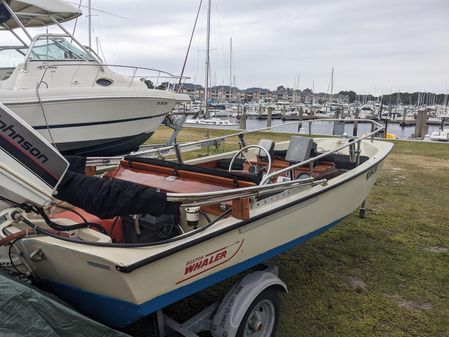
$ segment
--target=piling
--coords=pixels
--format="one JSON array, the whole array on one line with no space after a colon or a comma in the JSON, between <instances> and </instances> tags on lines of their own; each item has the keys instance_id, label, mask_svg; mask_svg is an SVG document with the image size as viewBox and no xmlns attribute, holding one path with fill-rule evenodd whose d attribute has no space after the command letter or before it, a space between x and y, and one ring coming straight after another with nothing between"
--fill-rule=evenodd
<instances>
[{"instance_id":1,"label":"piling","mask_svg":"<svg viewBox=\"0 0 449 337\"><path fill-rule=\"evenodd\" d=\"M385 124L384 131L384 138L387 138L388 128L388 124L389 120L390 119L386 118L384 120L384 126Z\"/></svg>"},{"instance_id":2,"label":"piling","mask_svg":"<svg viewBox=\"0 0 449 337\"><path fill-rule=\"evenodd\" d=\"M405 108L403 113L402 120L402 125L400 126L405 126L406 121L407 111Z\"/></svg>"},{"instance_id":3,"label":"piling","mask_svg":"<svg viewBox=\"0 0 449 337\"><path fill-rule=\"evenodd\" d=\"M240 115L240 110L241 108L239 104L238 106L238 114L240 117L240 129L245 130L246 130L246 111L247 107L245 106L244 105Z\"/></svg>"},{"instance_id":4,"label":"piling","mask_svg":"<svg viewBox=\"0 0 449 337\"><path fill-rule=\"evenodd\" d=\"M334 119L339 119L340 112L340 108L337 108L335 111L334 115Z\"/></svg>"},{"instance_id":5,"label":"piling","mask_svg":"<svg viewBox=\"0 0 449 337\"><path fill-rule=\"evenodd\" d=\"M312 106L309 111L309 116L315 116L315 111L313 106Z\"/></svg>"},{"instance_id":6,"label":"piling","mask_svg":"<svg viewBox=\"0 0 449 337\"><path fill-rule=\"evenodd\" d=\"M302 106L300 106L298 110L298 117L299 121L298 126L298 133L299 133L302 127L302 123L304 111Z\"/></svg>"},{"instance_id":7,"label":"piling","mask_svg":"<svg viewBox=\"0 0 449 337\"><path fill-rule=\"evenodd\" d=\"M355 136L356 137L358 133L358 121L355 121L353 127L353 136ZM355 119L357 120L359 118L360 112L360 108L357 107L355 111L354 118Z\"/></svg>"},{"instance_id":8,"label":"piling","mask_svg":"<svg viewBox=\"0 0 449 337\"><path fill-rule=\"evenodd\" d=\"M271 127L272 123L272 112L273 108L272 107L268 107L267 116L267 127Z\"/></svg>"},{"instance_id":9,"label":"piling","mask_svg":"<svg viewBox=\"0 0 449 337\"><path fill-rule=\"evenodd\" d=\"M426 124L427 116L427 112L424 110L419 110L417 114L416 121L414 137L416 138L423 139L426 133L428 128Z\"/></svg>"},{"instance_id":10,"label":"piling","mask_svg":"<svg viewBox=\"0 0 449 337\"><path fill-rule=\"evenodd\" d=\"M442 132L444 130L445 126L446 117L442 117L441 120L441 125L440 127Z\"/></svg>"}]
</instances>

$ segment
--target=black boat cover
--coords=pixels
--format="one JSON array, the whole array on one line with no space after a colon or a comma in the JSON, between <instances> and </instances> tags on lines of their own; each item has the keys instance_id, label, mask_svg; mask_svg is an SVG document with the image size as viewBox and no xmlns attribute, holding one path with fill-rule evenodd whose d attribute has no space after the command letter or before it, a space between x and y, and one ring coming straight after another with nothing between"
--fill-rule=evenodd
<instances>
[{"instance_id":1,"label":"black boat cover","mask_svg":"<svg viewBox=\"0 0 449 337\"><path fill-rule=\"evenodd\" d=\"M0 336L5 337L13 336L30 337L42 336L51 337L82 337L86 336L99 337L126 337L126 334L116 331L86 317L73 310L52 295L44 292L26 283L12 277L3 271L0 271Z\"/></svg>"},{"instance_id":2,"label":"black boat cover","mask_svg":"<svg viewBox=\"0 0 449 337\"><path fill-rule=\"evenodd\" d=\"M164 214L179 214L179 205L167 201L165 193L130 182L116 179L107 179L85 176L76 172L68 171L58 186L58 193L56 197L61 200L65 201L103 219L108 219L118 216L123 216L137 214L149 214L157 216Z\"/></svg>"},{"instance_id":3,"label":"black boat cover","mask_svg":"<svg viewBox=\"0 0 449 337\"><path fill-rule=\"evenodd\" d=\"M70 155L66 155L68 156L64 156L65 158L69 163L68 171L79 173L84 175L86 170L86 157Z\"/></svg>"}]
</instances>

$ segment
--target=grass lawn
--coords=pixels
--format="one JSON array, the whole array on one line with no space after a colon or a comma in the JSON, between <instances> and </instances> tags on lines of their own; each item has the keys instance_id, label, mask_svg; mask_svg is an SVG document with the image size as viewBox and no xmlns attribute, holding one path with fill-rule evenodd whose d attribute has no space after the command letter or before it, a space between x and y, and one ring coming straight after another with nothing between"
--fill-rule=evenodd
<instances>
[{"instance_id":1,"label":"grass lawn","mask_svg":"<svg viewBox=\"0 0 449 337\"><path fill-rule=\"evenodd\" d=\"M398 141L382 170L380 177L367 201L366 219L360 219L356 211L333 229L269 261L280 266L280 277L289 286L289 294L282 297L282 312L277 337L350 336L449 336L449 145ZM179 136L179 141L203 139L205 130L187 129ZM137 336L148 336L139 324L128 331ZM167 131L163 130L151 137L152 142L161 142ZM213 136L226 131L212 131ZM279 140L286 135L275 135Z\"/></svg>"}]
</instances>

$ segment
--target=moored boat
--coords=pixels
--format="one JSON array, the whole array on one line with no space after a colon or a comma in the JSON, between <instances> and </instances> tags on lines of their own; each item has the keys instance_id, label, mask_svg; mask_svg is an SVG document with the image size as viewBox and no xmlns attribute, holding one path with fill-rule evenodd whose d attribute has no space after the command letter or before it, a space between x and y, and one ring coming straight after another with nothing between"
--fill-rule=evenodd
<instances>
[{"instance_id":1,"label":"moored boat","mask_svg":"<svg viewBox=\"0 0 449 337\"><path fill-rule=\"evenodd\" d=\"M448 142L449 142L449 129L442 129L444 130L435 131L430 134L429 139L433 141Z\"/></svg>"}]
</instances>

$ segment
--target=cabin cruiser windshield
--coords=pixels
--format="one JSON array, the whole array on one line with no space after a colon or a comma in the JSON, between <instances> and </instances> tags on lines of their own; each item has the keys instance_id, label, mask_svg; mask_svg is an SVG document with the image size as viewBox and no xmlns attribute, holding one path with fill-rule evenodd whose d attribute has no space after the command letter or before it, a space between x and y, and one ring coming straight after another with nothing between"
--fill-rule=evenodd
<instances>
[{"instance_id":1,"label":"cabin cruiser windshield","mask_svg":"<svg viewBox=\"0 0 449 337\"><path fill-rule=\"evenodd\" d=\"M29 53L29 60L50 61L95 61L95 58L84 50L74 42L70 42L67 38L58 36L47 35L41 36L36 39L30 48Z\"/></svg>"}]
</instances>

